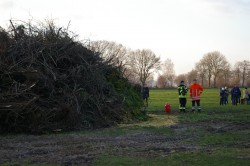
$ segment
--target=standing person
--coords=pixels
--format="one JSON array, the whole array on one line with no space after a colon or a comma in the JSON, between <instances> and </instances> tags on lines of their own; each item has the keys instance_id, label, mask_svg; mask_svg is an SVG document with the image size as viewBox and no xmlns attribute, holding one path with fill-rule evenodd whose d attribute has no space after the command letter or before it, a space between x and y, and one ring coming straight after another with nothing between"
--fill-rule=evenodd
<instances>
[{"instance_id":1,"label":"standing person","mask_svg":"<svg viewBox=\"0 0 250 166\"><path fill-rule=\"evenodd\" d=\"M242 96L241 91L239 87L239 92L238 96L237 100L238 98L238 103L241 104L241 94Z\"/></svg>"},{"instance_id":2,"label":"standing person","mask_svg":"<svg viewBox=\"0 0 250 166\"><path fill-rule=\"evenodd\" d=\"M198 84L196 79L194 79L193 82L193 84L191 85L189 90L191 99L192 99L192 110L190 111L194 112L195 110L195 102L198 108L198 112L201 112L200 101L200 95L202 94L203 90L204 90L202 86Z\"/></svg>"},{"instance_id":3,"label":"standing person","mask_svg":"<svg viewBox=\"0 0 250 166\"><path fill-rule=\"evenodd\" d=\"M240 95L241 97L241 92L239 88L235 83L234 86L231 91L232 99L232 103L233 105L237 105L239 101Z\"/></svg>"},{"instance_id":4,"label":"standing person","mask_svg":"<svg viewBox=\"0 0 250 166\"><path fill-rule=\"evenodd\" d=\"M221 89L220 87L220 105L224 105L225 103L225 90L223 86Z\"/></svg>"},{"instance_id":5,"label":"standing person","mask_svg":"<svg viewBox=\"0 0 250 166\"><path fill-rule=\"evenodd\" d=\"M149 89L146 83L145 82L142 90L142 94L145 105L146 106L148 106L149 90Z\"/></svg>"},{"instance_id":6,"label":"standing person","mask_svg":"<svg viewBox=\"0 0 250 166\"><path fill-rule=\"evenodd\" d=\"M178 89L179 98L179 102L180 106L179 104L180 113L183 113L181 112L185 113L186 111L186 104L187 100L186 99L186 95L188 91L187 87L184 85L184 81L180 81L180 84L177 89Z\"/></svg>"},{"instance_id":7,"label":"standing person","mask_svg":"<svg viewBox=\"0 0 250 166\"><path fill-rule=\"evenodd\" d=\"M243 97L245 104L248 104L249 97L249 93L247 89L247 86L243 91Z\"/></svg>"},{"instance_id":8,"label":"standing person","mask_svg":"<svg viewBox=\"0 0 250 166\"><path fill-rule=\"evenodd\" d=\"M225 91L224 89L225 95L225 105L229 104L228 103L229 89L228 90L227 86L225 86Z\"/></svg>"}]
</instances>

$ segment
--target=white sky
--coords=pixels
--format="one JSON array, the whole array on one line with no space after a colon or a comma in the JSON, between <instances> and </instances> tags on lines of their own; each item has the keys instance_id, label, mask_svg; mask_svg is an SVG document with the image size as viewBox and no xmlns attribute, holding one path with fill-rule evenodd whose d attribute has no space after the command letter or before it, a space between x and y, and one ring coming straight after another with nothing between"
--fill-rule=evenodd
<instances>
[{"instance_id":1,"label":"white sky","mask_svg":"<svg viewBox=\"0 0 250 166\"><path fill-rule=\"evenodd\" d=\"M102 40L114 41L129 48L136 49L150 49L158 56L160 56L162 61L168 58L173 61L176 74L186 73L190 71L194 68L195 63L201 59L205 53L213 51L220 51L233 66L237 61L250 60L250 0L0 0L0 26L5 28L9 23L9 19L27 21L31 19L42 21L46 19L53 19L60 26L67 27L70 20L70 30L79 35L81 39Z\"/></svg>"}]
</instances>

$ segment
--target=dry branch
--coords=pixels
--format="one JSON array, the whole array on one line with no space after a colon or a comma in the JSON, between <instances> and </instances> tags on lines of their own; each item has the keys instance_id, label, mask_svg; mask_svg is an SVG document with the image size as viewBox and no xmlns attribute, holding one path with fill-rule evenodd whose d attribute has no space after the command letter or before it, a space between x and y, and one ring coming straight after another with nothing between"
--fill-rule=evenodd
<instances>
[{"instance_id":1,"label":"dry branch","mask_svg":"<svg viewBox=\"0 0 250 166\"><path fill-rule=\"evenodd\" d=\"M8 39L2 41L8 46L0 49L0 132L37 132L52 131L58 129L71 130L86 127L93 127L108 126L121 122L126 112L122 109L124 97L118 94L113 85L107 79L110 73L115 74L116 68L109 65L98 55L84 47L81 43L76 41L62 28L57 28L51 24L44 26L34 26L29 23L16 26L11 20L10 30L8 32L0 28L0 38L7 34Z\"/></svg>"}]
</instances>

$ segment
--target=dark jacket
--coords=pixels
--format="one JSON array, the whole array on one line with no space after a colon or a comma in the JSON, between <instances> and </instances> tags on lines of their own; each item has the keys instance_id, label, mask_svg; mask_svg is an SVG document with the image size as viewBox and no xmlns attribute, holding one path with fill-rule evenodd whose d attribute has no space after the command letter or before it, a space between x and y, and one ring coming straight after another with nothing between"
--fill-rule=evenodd
<instances>
[{"instance_id":1,"label":"dark jacket","mask_svg":"<svg viewBox=\"0 0 250 166\"><path fill-rule=\"evenodd\" d=\"M143 87L142 96L143 94L143 99L145 99L149 97L149 88L147 87Z\"/></svg>"},{"instance_id":2,"label":"dark jacket","mask_svg":"<svg viewBox=\"0 0 250 166\"><path fill-rule=\"evenodd\" d=\"M188 88L184 85L182 85L180 84L177 89L178 90L179 98L186 98L187 92L188 92Z\"/></svg>"},{"instance_id":3,"label":"dark jacket","mask_svg":"<svg viewBox=\"0 0 250 166\"><path fill-rule=\"evenodd\" d=\"M231 91L232 98L233 97L240 97L241 96L241 92L239 88L240 87L233 87Z\"/></svg>"},{"instance_id":4,"label":"dark jacket","mask_svg":"<svg viewBox=\"0 0 250 166\"><path fill-rule=\"evenodd\" d=\"M224 89L220 89L220 97L222 98L226 97L226 94Z\"/></svg>"}]
</instances>

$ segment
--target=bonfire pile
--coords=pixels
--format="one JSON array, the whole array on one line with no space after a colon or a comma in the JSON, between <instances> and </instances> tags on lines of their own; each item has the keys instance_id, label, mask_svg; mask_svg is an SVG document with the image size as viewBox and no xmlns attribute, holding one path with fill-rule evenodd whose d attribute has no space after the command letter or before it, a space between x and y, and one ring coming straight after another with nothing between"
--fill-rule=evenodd
<instances>
[{"instance_id":1,"label":"bonfire pile","mask_svg":"<svg viewBox=\"0 0 250 166\"><path fill-rule=\"evenodd\" d=\"M123 108L125 97L117 92L114 82L118 82L123 79L127 85L129 85L121 75L116 67L108 65L98 54L89 50L80 42L75 40L75 38L70 36L67 29L59 28L55 27L53 22L45 25L34 26L29 23L15 24L12 22L9 30L0 29L0 132L40 132L58 130L69 130L83 128L109 126L121 122L128 113Z\"/></svg>"}]
</instances>

